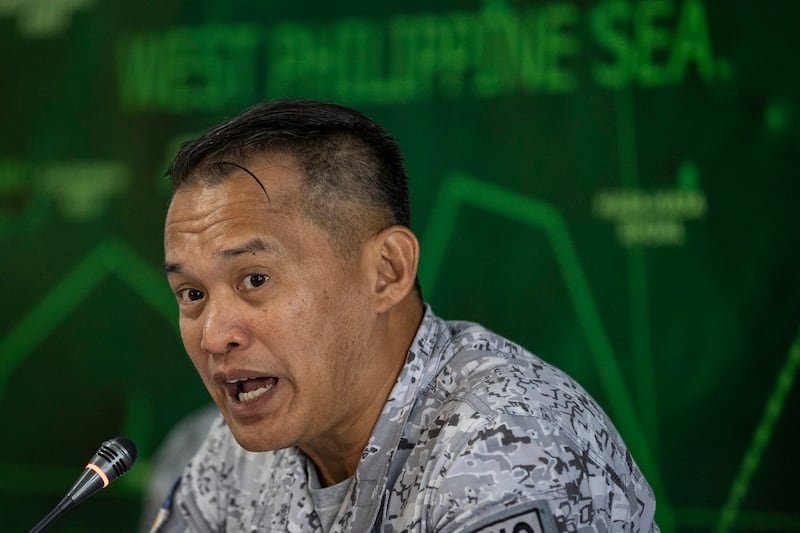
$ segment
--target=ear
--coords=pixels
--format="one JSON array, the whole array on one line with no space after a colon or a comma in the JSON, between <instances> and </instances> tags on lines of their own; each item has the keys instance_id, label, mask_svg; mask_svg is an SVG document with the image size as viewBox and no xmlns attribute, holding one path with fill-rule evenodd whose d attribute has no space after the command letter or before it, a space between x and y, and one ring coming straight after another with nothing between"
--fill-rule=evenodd
<instances>
[{"instance_id":1,"label":"ear","mask_svg":"<svg viewBox=\"0 0 800 533\"><path fill-rule=\"evenodd\" d=\"M373 249L377 251L375 258L376 276L375 280L374 293L377 312L381 313L386 311L402 300L413 290L417 274L419 254L419 243L413 232L405 226L390 226L379 233L375 238Z\"/></svg>"}]
</instances>

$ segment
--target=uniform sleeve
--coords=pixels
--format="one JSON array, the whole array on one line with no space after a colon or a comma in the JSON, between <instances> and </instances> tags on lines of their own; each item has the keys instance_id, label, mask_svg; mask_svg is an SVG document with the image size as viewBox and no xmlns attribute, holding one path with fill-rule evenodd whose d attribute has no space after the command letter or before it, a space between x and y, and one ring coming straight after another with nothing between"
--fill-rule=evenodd
<instances>
[{"instance_id":1,"label":"uniform sleeve","mask_svg":"<svg viewBox=\"0 0 800 533\"><path fill-rule=\"evenodd\" d=\"M652 494L636 468L630 469L623 457L605 456L587 442L583 444L550 425L530 416L497 416L478 425L473 430L461 435L460 443L440 455L448 461L439 463L440 472L434 482L438 484L429 520L433 530L448 533L458 531L468 532L535 531L604 531L647 532L658 529L653 523L655 505Z\"/></svg>"}]
</instances>

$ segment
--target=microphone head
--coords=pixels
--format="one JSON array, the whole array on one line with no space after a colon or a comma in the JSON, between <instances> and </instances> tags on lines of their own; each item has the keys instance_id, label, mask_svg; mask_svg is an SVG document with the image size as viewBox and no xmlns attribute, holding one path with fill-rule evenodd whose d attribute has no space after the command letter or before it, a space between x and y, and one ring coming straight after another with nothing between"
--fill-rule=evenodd
<instances>
[{"instance_id":1,"label":"microphone head","mask_svg":"<svg viewBox=\"0 0 800 533\"><path fill-rule=\"evenodd\" d=\"M130 469L137 457L137 450L135 445L130 439L123 437L117 437L103 442L98 450L87 466L89 469L93 465L99 468L108 478L108 482L103 484L105 486L119 477Z\"/></svg>"},{"instance_id":2,"label":"microphone head","mask_svg":"<svg viewBox=\"0 0 800 533\"><path fill-rule=\"evenodd\" d=\"M137 456L137 449L132 441L122 436L103 442L98 450L88 463L83 472L68 493L65 499L67 503L65 509L82 501L99 490L103 489L130 469Z\"/></svg>"}]
</instances>

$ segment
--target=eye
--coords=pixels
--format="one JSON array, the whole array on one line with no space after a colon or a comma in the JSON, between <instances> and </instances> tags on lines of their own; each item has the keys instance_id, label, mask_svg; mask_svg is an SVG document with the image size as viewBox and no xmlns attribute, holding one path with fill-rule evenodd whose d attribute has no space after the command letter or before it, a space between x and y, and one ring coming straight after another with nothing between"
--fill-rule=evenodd
<instances>
[{"instance_id":1,"label":"eye","mask_svg":"<svg viewBox=\"0 0 800 533\"><path fill-rule=\"evenodd\" d=\"M186 304L196 302L200 300L204 297L204 293L202 291L192 288L185 288L177 291L176 294L180 303Z\"/></svg>"},{"instance_id":2,"label":"eye","mask_svg":"<svg viewBox=\"0 0 800 533\"><path fill-rule=\"evenodd\" d=\"M269 277L268 275L257 273L249 274L243 278L242 283L244 290L251 290L259 287L263 285L268 281Z\"/></svg>"}]
</instances>

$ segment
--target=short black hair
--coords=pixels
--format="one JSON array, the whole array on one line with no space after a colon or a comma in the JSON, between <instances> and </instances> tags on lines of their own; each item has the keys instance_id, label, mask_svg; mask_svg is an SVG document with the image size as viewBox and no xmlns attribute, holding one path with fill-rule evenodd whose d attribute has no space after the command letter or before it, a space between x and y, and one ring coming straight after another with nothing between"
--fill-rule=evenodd
<instances>
[{"instance_id":1,"label":"short black hair","mask_svg":"<svg viewBox=\"0 0 800 533\"><path fill-rule=\"evenodd\" d=\"M271 155L287 155L295 161L303 175L302 204L307 216L327 232L333 245L345 253L354 249L360 236L367 229L377 232L391 225L402 225L410 228L410 205L407 174L397 142L388 131L358 111L338 104L306 100L292 99L265 103L253 106L231 120L209 130L199 138L183 144L167 172L174 191L195 183L219 183L237 167L242 168L259 157Z\"/></svg>"}]
</instances>

